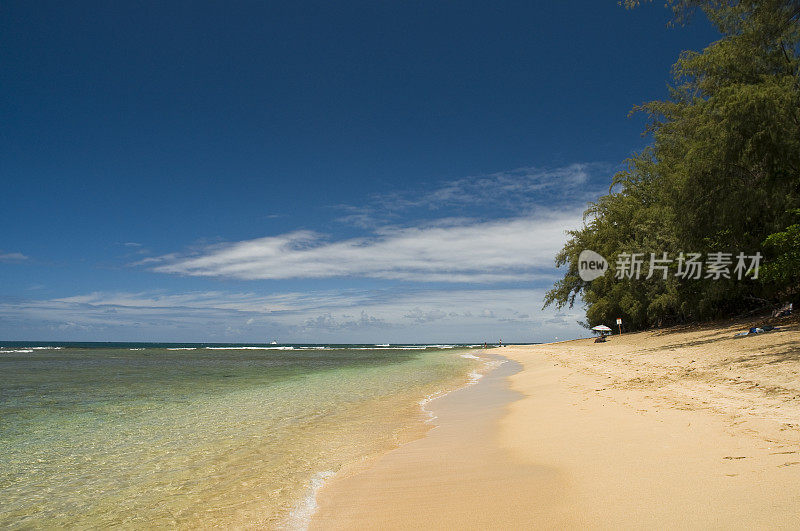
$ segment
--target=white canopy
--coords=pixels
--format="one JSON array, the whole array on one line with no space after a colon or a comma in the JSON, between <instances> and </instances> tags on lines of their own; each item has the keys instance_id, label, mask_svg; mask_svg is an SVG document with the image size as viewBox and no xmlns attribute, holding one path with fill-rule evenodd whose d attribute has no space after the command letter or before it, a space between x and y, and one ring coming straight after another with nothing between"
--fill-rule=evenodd
<instances>
[{"instance_id":1,"label":"white canopy","mask_svg":"<svg viewBox=\"0 0 800 531\"><path fill-rule=\"evenodd\" d=\"M593 327L592 330L599 331L611 331L612 329L607 326L603 325L600 325Z\"/></svg>"}]
</instances>

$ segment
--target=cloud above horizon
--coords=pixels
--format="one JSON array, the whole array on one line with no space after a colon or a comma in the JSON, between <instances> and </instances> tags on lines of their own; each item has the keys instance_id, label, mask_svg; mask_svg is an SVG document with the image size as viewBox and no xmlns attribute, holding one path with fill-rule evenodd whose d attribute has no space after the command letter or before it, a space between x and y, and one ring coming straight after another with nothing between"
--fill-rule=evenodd
<instances>
[{"instance_id":1,"label":"cloud above horizon","mask_svg":"<svg viewBox=\"0 0 800 531\"><path fill-rule=\"evenodd\" d=\"M565 207L571 209L576 205L583 205L592 200L607 187L607 178L597 179L610 173L612 169L609 165L598 163L574 163L562 167L550 168L527 167L446 181L431 190L408 190L375 195L364 205L338 205L347 214L339 218L340 222L364 228L373 228L392 223L409 212L420 218L441 217L443 212L466 209L477 209L494 217L525 217L543 205L553 209Z\"/></svg>"},{"instance_id":2,"label":"cloud above horizon","mask_svg":"<svg viewBox=\"0 0 800 531\"><path fill-rule=\"evenodd\" d=\"M190 341L229 340L259 342L268 337L300 342L375 342L483 340L496 339L540 340L580 335L581 311L541 310L544 291L558 278L553 259L563 245L567 231L581 227L586 202L601 186L603 167L596 164L576 164L549 170L527 168L443 182L432 189L391 193L373 197L357 208L338 205L336 214L348 213L319 230L299 228L257 238L191 246L130 264L152 272L189 278L171 282L184 286L183 291L149 289L150 281L141 282L141 290L97 291L75 295L37 299L0 300L0 331L7 337L47 337L80 340L113 338ZM123 241L127 261L146 250L151 242ZM218 280L251 281L253 287L232 292L219 288ZM265 285L262 281L292 281ZM206 279L215 280L211 290Z\"/></svg>"},{"instance_id":3,"label":"cloud above horizon","mask_svg":"<svg viewBox=\"0 0 800 531\"><path fill-rule=\"evenodd\" d=\"M361 277L420 282L456 282L489 283L533 280L539 278L552 278L552 273L542 271L552 268L554 256L563 244L566 230L578 228L583 208L564 211L542 211L529 217L488 221L448 220L432 225L408 227L383 227L364 237L327 241L325 235L304 230L249 240L211 245L191 254L171 254L138 262L150 266L154 272L251 280L305 278Z\"/></svg>"},{"instance_id":4,"label":"cloud above horizon","mask_svg":"<svg viewBox=\"0 0 800 531\"><path fill-rule=\"evenodd\" d=\"M566 231L579 228L587 201L597 195L606 182L607 167L597 163L578 163L552 169L526 168L442 182L431 190L395 192L374 196L363 206L338 205L347 215L337 220L362 230L363 235L338 238L317 231L304 229L252 239L207 245L198 249L174 252L136 262L155 272L188 276L254 280L345 278L365 278L419 282L470 283L486 284L554 279L553 260L566 238Z\"/></svg>"},{"instance_id":5,"label":"cloud above horizon","mask_svg":"<svg viewBox=\"0 0 800 531\"><path fill-rule=\"evenodd\" d=\"M581 316L578 310L568 312L540 311L542 289L503 289L435 290L358 290L278 293L266 296L247 292L198 291L179 293L149 292L100 292L48 300L0 301L0 321L16 330L30 329L35 323L52 333L76 338L117 336L121 330L129 330L129 339L137 339L137 330L146 333L151 340L208 340L215 337L264 342L267 337L288 341L352 341L356 332L363 341L407 341L411 330L420 341L493 338L498 334L511 334L521 326L529 330L528 334L548 337L552 334L580 333L576 322ZM207 336L197 336L197 329L203 329ZM463 334L465 325L469 328L468 338ZM185 331L187 337L180 337L179 331Z\"/></svg>"},{"instance_id":6,"label":"cloud above horizon","mask_svg":"<svg viewBox=\"0 0 800 531\"><path fill-rule=\"evenodd\" d=\"M19 262L24 261L29 259L29 257L21 253L17 252L5 253L0 250L0 262Z\"/></svg>"}]
</instances>

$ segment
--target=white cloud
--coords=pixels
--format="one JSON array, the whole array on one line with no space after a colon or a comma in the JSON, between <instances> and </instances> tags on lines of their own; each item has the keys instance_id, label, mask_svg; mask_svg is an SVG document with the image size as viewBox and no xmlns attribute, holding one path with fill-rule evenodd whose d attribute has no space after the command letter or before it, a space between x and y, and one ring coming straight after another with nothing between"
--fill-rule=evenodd
<instances>
[{"instance_id":1,"label":"white cloud","mask_svg":"<svg viewBox=\"0 0 800 531\"><path fill-rule=\"evenodd\" d=\"M6 253L0 252L0 262L18 262L23 261L28 259L28 257L22 253L16 252Z\"/></svg>"},{"instance_id":2,"label":"white cloud","mask_svg":"<svg viewBox=\"0 0 800 531\"><path fill-rule=\"evenodd\" d=\"M441 309L434 309L425 311L417 307L407 312L403 317L405 318L413 320L414 322L421 323L433 321L447 317L448 313ZM450 312L450 315L458 316L458 314L454 312Z\"/></svg>"},{"instance_id":3,"label":"white cloud","mask_svg":"<svg viewBox=\"0 0 800 531\"><path fill-rule=\"evenodd\" d=\"M563 206L585 205L606 190L612 168L607 165L598 163L576 163L557 168L544 168L528 167L447 181L430 190L412 190L374 195L365 205L341 205L337 207L347 213L337 221L362 228L374 228L396 220L412 210L416 218L425 218L464 208L486 213L494 217L518 216L542 205Z\"/></svg>"},{"instance_id":4,"label":"white cloud","mask_svg":"<svg viewBox=\"0 0 800 531\"><path fill-rule=\"evenodd\" d=\"M326 313L313 318L306 319L298 328L303 331L312 333L322 331L328 332L335 331L345 331L350 332L362 329L368 329L373 328L382 329L391 328L393 325L382 319L369 315L364 309L360 313L360 317L356 319L349 315L334 316L332 313Z\"/></svg>"},{"instance_id":5,"label":"white cloud","mask_svg":"<svg viewBox=\"0 0 800 531\"><path fill-rule=\"evenodd\" d=\"M412 197L401 195L386 196L381 202L384 207L396 209L417 207L440 208L446 205L507 205L516 207L529 202L536 203L543 192L554 191L569 201L575 201L574 192L584 187L591 175L601 169L599 164L575 163L560 168L548 169L526 167L475 177L468 177L447 182L430 192Z\"/></svg>"},{"instance_id":6,"label":"white cloud","mask_svg":"<svg viewBox=\"0 0 800 531\"><path fill-rule=\"evenodd\" d=\"M211 311L220 313L229 312L258 315L262 316L289 312L294 313L310 310L326 310L330 308L353 307L366 304L380 296L380 292L370 292L350 290L342 290L334 292L292 292L261 295L250 292L238 293L211 291L181 293L147 292L130 293L122 292L94 292L89 294L53 299L49 302L87 308L120 308L131 311L139 310L156 312Z\"/></svg>"},{"instance_id":7,"label":"white cloud","mask_svg":"<svg viewBox=\"0 0 800 531\"><path fill-rule=\"evenodd\" d=\"M487 283L552 278L553 258L565 241L565 231L580 226L582 209L573 209L563 211L542 211L535 216L482 222L461 219L414 227L383 227L367 237L327 242L322 235L309 231L297 231L280 235L210 246L193 255L169 254L146 263L159 263L152 270L163 273L243 279L264 279L362 277L428 282L466 282Z\"/></svg>"},{"instance_id":8,"label":"white cloud","mask_svg":"<svg viewBox=\"0 0 800 531\"><path fill-rule=\"evenodd\" d=\"M532 340L574 336L582 330L574 323L583 316L577 311L554 317L554 313L541 310L543 290L509 288L537 280L553 281L559 276L552 261L566 239L565 231L580 227L586 201L596 196L600 174L605 169L593 164L576 164L549 170L527 168L447 182L431 190L376 196L364 207L342 207L350 214L348 222L363 229L360 237L337 238L305 229L253 239L186 249L142 260L134 264L160 273L236 280L365 278L421 283L450 283L453 289L411 290L409 284L369 281L385 289L290 292L265 294L250 292L231 293L215 290L184 292L99 292L47 300L0 301L0 334L9 337L30 329L30 337L44 338L42 327L87 339L125 339L207 341L216 339L260 341L277 336L285 341L344 342L456 341L485 339ZM146 248L137 242L125 242L131 253L146 254ZM19 253L0 254L0 260L16 261L28 258ZM474 284L471 290L455 283ZM489 289L503 282L505 289Z\"/></svg>"},{"instance_id":9,"label":"white cloud","mask_svg":"<svg viewBox=\"0 0 800 531\"><path fill-rule=\"evenodd\" d=\"M282 341L335 342L467 341L493 337L501 333L508 339L534 340L548 336L552 328L558 328L561 337L581 333L575 322L582 317L580 311L562 313L553 321L554 312L541 310L543 291L533 289L472 289L467 290L367 291L340 291L270 294L207 292L172 293L97 293L56 299L0 302L0 331L7 337L16 331L45 327L57 332L81 332L88 339L99 340L106 336L121 339L136 337L151 340L207 341L224 339L263 341L268 337L279 337Z\"/></svg>"}]
</instances>

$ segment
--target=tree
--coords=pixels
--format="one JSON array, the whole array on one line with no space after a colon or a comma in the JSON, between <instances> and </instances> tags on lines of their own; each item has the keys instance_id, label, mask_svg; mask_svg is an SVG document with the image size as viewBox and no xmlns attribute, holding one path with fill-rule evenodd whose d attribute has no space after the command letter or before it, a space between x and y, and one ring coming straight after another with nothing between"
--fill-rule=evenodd
<instances>
[{"instance_id":1,"label":"tree","mask_svg":"<svg viewBox=\"0 0 800 531\"><path fill-rule=\"evenodd\" d=\"M729 1L671 0L675 23L685 23L696 9L701 9L722 35L701 52L683 52L673 67L669 99L636 106L632 112L646 112L651 145L628 160L626 169L613 177L611 191L587 208L583 229L573 232L555 262L568 270L547 294L544 305L572 306L578 298L585 301L589 326L623 316L633 329L730 315L751 307L754 300L786 293L798 283L800 276L786 273L797 263L789 250L799 232L791 225L793 213L800 205L800 0L751 0ZM577 275L577 256L583 248L598 251L613 264L622 253L698 252L704 255L717 252L761 252L763 243L769 257L783 262L768 263L763 281L728 279L678 280L673 267L667 280L655 277L647 280L620 279L610 275L587 284ZM634 7L639 2L628 0L625 7Z\"/></svg>"}]
</instances>

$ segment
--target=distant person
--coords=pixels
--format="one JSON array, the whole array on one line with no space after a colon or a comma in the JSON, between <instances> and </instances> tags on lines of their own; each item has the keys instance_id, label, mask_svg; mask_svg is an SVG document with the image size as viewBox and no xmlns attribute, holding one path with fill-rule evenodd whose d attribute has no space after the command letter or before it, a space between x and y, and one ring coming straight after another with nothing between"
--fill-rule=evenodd
<instances>
[{"instance_id":1,"label":"distant person","mask_svg":"<svg viewBox=\"0 0 800 531\"><path fill-rule=\"evenodd\" d=\"M502 341L502 339L500 339L499 342L499 346L501 347L503 346Z\"/></svg>"},{"instance_id":2,"label":"distant person","mask_svg":"<svg viewBox=\"0 0 800 531\"><path fill-rule=\"evenodd\" d=\"M484 348L483 346L484 349L488 347L488 345L486 341L484 344Z\"/></svg>"}]
</instances>

